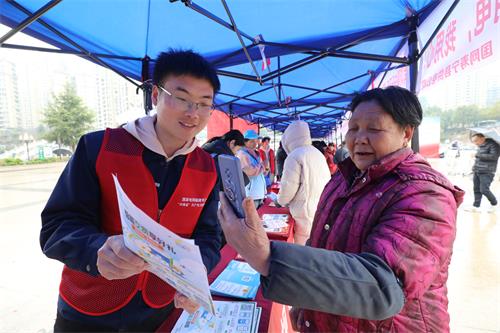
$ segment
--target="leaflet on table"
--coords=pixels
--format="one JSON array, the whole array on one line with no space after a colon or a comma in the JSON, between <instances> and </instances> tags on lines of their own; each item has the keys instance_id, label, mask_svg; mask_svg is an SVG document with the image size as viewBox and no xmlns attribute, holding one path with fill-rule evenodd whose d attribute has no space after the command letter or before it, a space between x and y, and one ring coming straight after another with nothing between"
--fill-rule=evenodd
<instances>
[{"instance_id":1,"label":"leaflet on table","mask_svg":"<svg viewBox=\"0 0 500 333\"><path fill-rule=\"evenodd\" d=\"M262 307L256 307L256 310L254 314L254 319L252 325L252 332L257 333L260 323L261 315L262 311Z\"/></svg>"},{"instance_id":2,"label":"leaflet on table","mask_svg":"<svg viewBox=\"0 0 500 333\"><path fill-rule=\"evenodd\" d=\"M113 174L117 195L125 245L132 251L144 259L149 265L148 271L156 275L181 293L194 300L211 313L215 313L213 302L209 289L207 274L198 246L191 240L180 237L152 219L132 203L122 188L116 176Z\"/></svg>"},{"instance_id":3,"label":"leaflet on table","mask_svg":"<svg viewBox=\"0 0 500 333\"><path fill-rule=\"evenodd\" d=\"M244 299L254 299L260 284L260 274L251 267L248 263L234 260L231 260L225 269L224 269L210 286L210 291L214 295L243 298Z\"/></svg>"},{"instance_id":4,"label":"leaflet on table","mask_svg":"<svg viewBox=\"0 0 500 333\"><path fill-rule=\"evenodd\" d=\"M287 222L288 222L288 215L286 214L263 214L262 217L263 225L266 232L285 232L288 230L289 226Z\"/></svg>"},{"instance_id":5,"label":"leaflet on table","mask_svg":"<svg viewBox=\"0 0 500 333\"><path fill-rule=\"evenodd\" d=\"M256 302L236 302L214 301L216 312L215 316L210 315L205 309L199 309L193 314L183 311L172 330L172 333L230 333L245 332L252 333L257 332L261 314L261 308L256 306Z\"/></svg>"}]
</instances>

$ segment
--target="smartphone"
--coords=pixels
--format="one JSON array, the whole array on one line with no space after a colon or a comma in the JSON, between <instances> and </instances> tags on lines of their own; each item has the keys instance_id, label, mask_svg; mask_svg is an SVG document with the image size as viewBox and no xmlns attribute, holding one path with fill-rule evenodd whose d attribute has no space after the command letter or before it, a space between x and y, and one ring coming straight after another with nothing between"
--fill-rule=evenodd
<instances>
[{"instance_id":1,"label":"smartphone","mask_svg":"<svg viewBox=\"0 0 500 333\"><path fill-rule=\"evenodd\" d=\"M236 215L240 218L244 218L245 216L242 203L244 198L246 197L242 170L240 161L238 157L227 155L219 155L218 159L221 181L225 195L232 207Z\"/></svg>"}]
</instances>

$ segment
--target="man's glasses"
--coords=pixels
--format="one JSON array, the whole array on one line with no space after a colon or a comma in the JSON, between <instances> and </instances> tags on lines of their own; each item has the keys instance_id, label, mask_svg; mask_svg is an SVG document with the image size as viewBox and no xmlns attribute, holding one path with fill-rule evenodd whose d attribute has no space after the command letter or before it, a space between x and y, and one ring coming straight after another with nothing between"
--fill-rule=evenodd
<instances>
[{"instance_id":1,"label":"man's glasses","mask_svg":"<svg viewBox=\"0 0 500 333\"><path fill-rule=\"evenodd\" d=\"M173 102L175 107L181 110L186 111L192 109L197 110L200 115L205 116L209 115L214 108L213 104L199 103L195 103L181 97L179 97L173 94L160 85L157 87L171 97L172 102Z\"/></svg>"}]
</instances>

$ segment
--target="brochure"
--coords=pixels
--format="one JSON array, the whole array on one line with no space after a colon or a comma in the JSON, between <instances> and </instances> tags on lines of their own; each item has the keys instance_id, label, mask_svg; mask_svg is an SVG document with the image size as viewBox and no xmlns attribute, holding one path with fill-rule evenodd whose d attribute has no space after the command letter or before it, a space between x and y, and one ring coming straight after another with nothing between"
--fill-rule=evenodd
<instances>
[{"instance_id":1,"label":"brochure","mask_svg":"<svg viewBox=\"0 0 500 333\"><path fill-rule=\"evenodd\" d=\"M258 290L260 283L260 274L251 267L248 263L235 260L232 260L209 287L213 295L242 298L243 299L254 299Z\"/></svg>"},{"instance_id":2,"label":"brochure","mask_svg":"<svg viewBox=\"0 0 500 333\"><path fill-rule=\"evenodd\" d=\"M191 240L180 237L152 219L132 203L122 188L116 176L113 175L116 189L125 245L149 264L148 270L163 280L175 289L189 298L194 300L212 314L216 313L209 289L207 274L198 246Z\"/></svg>"},{"instance_id":3,"label":"brochure","mask_svg":"<svg viewBox=\"0 0 500 333\"><path fill-rule=\"evenodd\" d=\"M289 228L288 219L288 215L286 214L263 214L262 217L263 225L266 232L280 233L284 233L288 232Z\"/></svg>"},{"instance_id":4,"label":"brochure","mask_svg":"<svg viewBox=\"0 0 500 333\"><path fill-rule=\"evenodd\" d=\"M201 308L191 315L184 310L172 330L172 333L229 333L244 332L253 333L258 331L258 326L260 322L261 308L256 306L256 302L238 302L214 301L216 313L214 317L205 310Z\"/></svg>"}]
</instances>

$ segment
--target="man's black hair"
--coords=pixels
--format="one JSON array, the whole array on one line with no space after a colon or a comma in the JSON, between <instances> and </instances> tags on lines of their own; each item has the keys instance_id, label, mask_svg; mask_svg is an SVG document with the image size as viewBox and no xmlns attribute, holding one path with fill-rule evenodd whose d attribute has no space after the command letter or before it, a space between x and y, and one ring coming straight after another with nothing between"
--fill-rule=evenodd
<instances>
[{"instance_id":1,"label":"man's black hair","mask_svg":"<svg viewBox=\"0 0 500 333\"><path fill-rule=\"evenodd\" d=\"M416 127L421 123L423 114L421 105L416 95L406 89L395 86L391 86L384 89L378 88L366 91L356 95L351 102L351 110L354 111L357 106L363 102L375 101L393 118L396 123L403 127L409 125L412 127Z\"/></svg>"},{"instance_id":2,"label":"man's black hair","mask_svg":"<svg viewBox=\"0 0 500 333\"><path fill-rule=\"evenodd\" d=\"M202 79L209 81L212 86L215 94L220 90L220 83L214 67L201 55L191 50L180 50L170 49L165 52L160 53L155 62L153 74L153 84L157 85L161 85L166 78L172 75L177 76L187 75Z\"/></svg>"},{"instance_id":3,"label":"man's black hair","mask_svg":"<svg viewBox=\"0 0 500 333\"><path fill-rule=\"evenodd\" d=\"M240 146L244 146L245 144L245 140L243 134L238 130L231 130L227 132L220 138L225 142L229 142L233 140L235 141L235 145Z\"/></svg>"},{"instance_id":4,"label":"man's black hair","mask_svg":"<svg viewBox=\"0 0 500 333\"><path fill-rule=\"evenodd\" d=\"M267 137L263 137L261 141L263 142L268 141L269 143L271 139L269 138L271 137L266 136Z\"/></svg>"}]
</instances>

